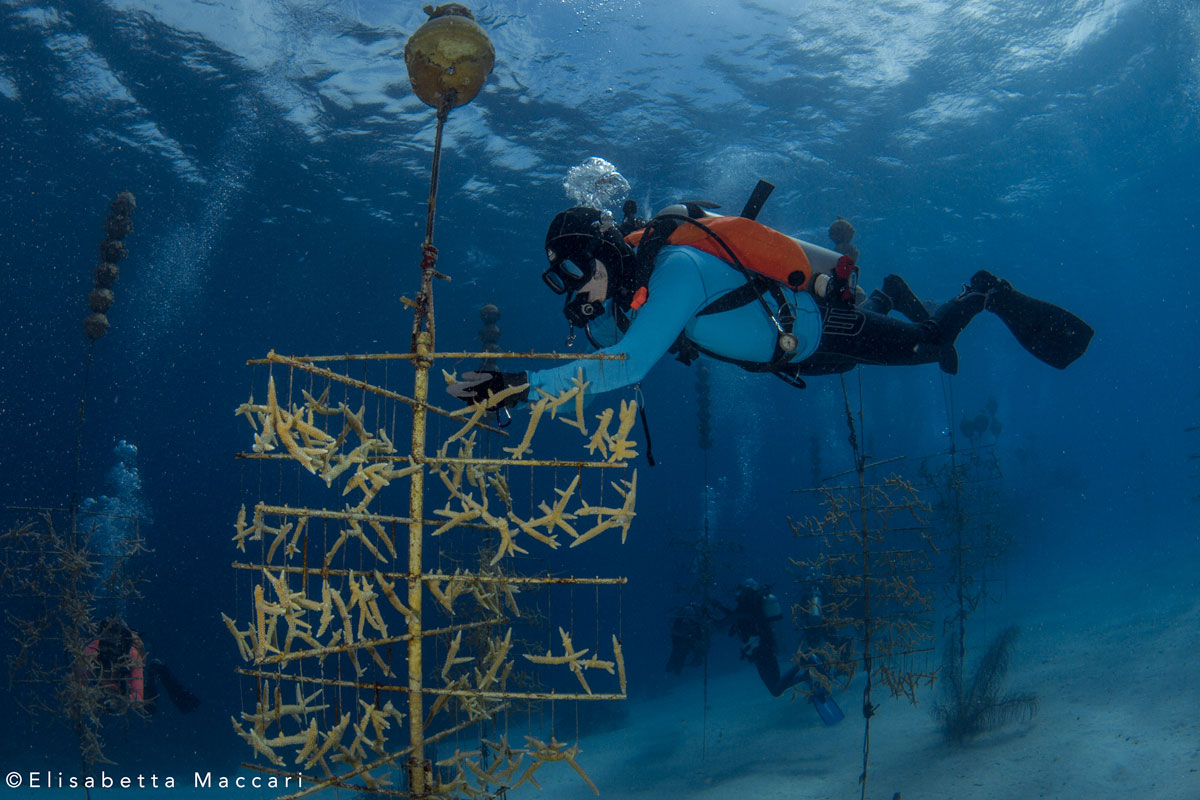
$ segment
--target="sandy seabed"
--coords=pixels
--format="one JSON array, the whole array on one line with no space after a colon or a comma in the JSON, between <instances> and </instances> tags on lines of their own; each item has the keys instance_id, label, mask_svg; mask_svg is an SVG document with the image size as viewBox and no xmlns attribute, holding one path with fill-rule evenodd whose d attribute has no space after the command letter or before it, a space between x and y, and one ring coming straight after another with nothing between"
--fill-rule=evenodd
<instances>
[{"instance_id":1,"label":"sandy seabed","mask_svg":"<svg viewBox=\"0 0 1200 800\"><path fill-rule=\"evenodd\" d=\"M1021 631L1005 689L1038 693L1041 707L1032 722L1012 724L959 748L945 744L931 715L934 694L925 692L918 707L875 690L879 711L871 723L868 799L934 800L1136 798L1200 800L1200 601L1193 579L1171 592L1143 580L1139 585L1092 584L1065 589L1014 619ZM806 702L771 698L750 667L709 680L708 718L703 715L703 685L689 682L636 709L636 722L621 730L582 739L579 760L606 797L622 800L858 799L863 746L862 681L836 696L848 716L837 726L826 728ZM545 798L580 800L595 796L569 768L552 773L539 771ZM1125 602L1099 604L1095 598L1125 598ZM522 790L509 796L533 797Z\"/></svg>"},{"instance_id":2,"label":"sandy seabed","mask_svg":"<svg viewBox=\"0 0 1200 800\"><path fill-rule=\"evenodd\" d=\"M1200 800L1200 581L1185 564L1173 565L1174 578L1147 575L1074 584L1040 595L1035 606L989 610L994 626L1016 623L1021 631L1005 690L1037 692L1041 706L1033 721L1012 724L959 748L945 744L930 713L935 694L924 690L917 706L887 696L886 689L876 688L877 715L872 720L867 798L879 800L992 800L1126 798ZM660 696L632 701L621 727L581 738L578 760L608 800L849 800L860 796L863 732L861 679L835 697L847 714L842 723L826 728L806 701L770 697L749 665L709 680L707 715L698 668ZM568 766L559 763L537 771L542 792L527 785L508 793L509 800L584 800L596 796ZM91 791L91 798L275 797L286 792L257 789L194 789L190 774L176 777L175 789L132 788ZM83 790L0 788L0 800L82 798ZM990 630L968 639L968 660L985 648ZM341 790L316 796L354 798L357 793Z\"/></svg>"}]
</instances>

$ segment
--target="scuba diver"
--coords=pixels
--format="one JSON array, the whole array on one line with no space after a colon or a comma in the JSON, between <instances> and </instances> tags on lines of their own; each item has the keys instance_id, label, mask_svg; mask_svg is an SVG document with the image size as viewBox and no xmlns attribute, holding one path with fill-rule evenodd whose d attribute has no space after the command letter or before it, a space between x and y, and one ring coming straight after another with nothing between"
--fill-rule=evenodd
<instances>
[{"instance_id":1,"label":"scuba diver","mask_svg":"<svg viewBox=\"0 0 1200 800\"><path fill-rule=\"evenodd\" d=\"M507 409L543 394L556 395L568 389L580 371L595 394L638 383L665 352L675 353L685 365L701 355L732 363L749 371L771 373L802 389L806 376L842 373L862 364L895 366L937 363L947 374L957 373L956 337L984 309L997 315L1031 355L1062 370L1085 352L1094 330L1070 312L1024 294L988 271L976 271L960 294L930 311L899 276L890 274L868 298L858 287L854 245L834 251L789 237L753 220L773 186L763 180L739 217L712 215L709 203L687 203L669 207L639 230L635 203L625 203L625 220L619 227L610 213L578 205L554 216L544 240L549 267L541 275L549 290L565 298L563 313L571 327L570 344L577 328L603 353L626 355L625 360L581 360L541 371L511 373L483 370L463 373L447 392L470 404L507 388L528 384L528 388L504 400ZM848 243L854 229L839 219L835 238ZM908 318L889 316L893 309Z\"/></svg>"},{"instance_id":2,"label":"scuba diver","mask_svg":"<svg viewBox=\"0 0 1200 800\"><path fill-rule=\"evenodd\" d=\"M742 641L741 658L754 664L762 681L772 696L777 697L798 684L807 682L810 687L808 696L821 719L830 726L844 719L844 714L823 685L812 677L812 672L822 672L819 661L806 649L802 651L805 663L795 663L782 675L777 655L779 645L774 626L783 618L782 606L769 586L765 586L752 579L746 579L735 589L733 609L711 600L707 605L697 602L688 603L671 621L672 648L666 669L678 675L685 664L700 664L707 654L709 625L728 625L728 633Z\"/></svg>"},{"instance_id":3,"label":"scuba diver","mask_svg":"<svg viewBox=\"0 0 1200 800\"><path fill-rule=\"evenodd\" d=\"M711 613L704 603L693 601L688 603L671 618L669 625L671 649L666 667L666 671L679 676L684 666L697 666L703 663L709 650L710 640Z\"/></svg>"},{"instance_id":4,"label":"scuba diver","mask_svg":"<svg viewBox=\"0 0 1200 800\"><path fill-rule=\"evenodd\" d=\"M157 687L160 682L172 702L181 713L193 712L200 704L199 699L178 681L161 660L147 658L147 648L141 636L115 614L107 620L96 638L85 647L86 673L83 680L103 688L105 693L101 703L107 713L117 715L131 710L144 715L155 714L158 698Z\"/></svg>"}]
</instances>

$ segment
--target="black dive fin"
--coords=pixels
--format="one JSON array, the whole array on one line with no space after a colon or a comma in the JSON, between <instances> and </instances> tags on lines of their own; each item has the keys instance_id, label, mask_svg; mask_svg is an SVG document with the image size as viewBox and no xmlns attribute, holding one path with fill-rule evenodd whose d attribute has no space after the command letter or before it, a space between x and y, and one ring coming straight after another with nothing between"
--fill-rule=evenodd
<instances>
[{"instance_id":1,"label":"black dive fin","mask_svg":"<svg viewBox=\"0 0 1200 800\"><path fill-rule=\"evenodd\" d=\"M1093 328L1077 316L1066 310L1013 289L1007 282L1001 282L1000 286L989 294L986 307L1001 319L1024 348L1038 359L1058 369L1064 369L1081 356L1087 349L1094 333Z\"/></svg>"},{"instance_id":2,"label":"black dive fin","mask_svg":"<svg viewBox=\"0 0 1200 800\"><path fill-rule=\"evenodd\" d=\"M931 312L899 275L889 274L883 278L882 292L890 299L895 310L903 315L913 322L920 323L930 318Z\"/></svg>"},{"instance_id":3,"label":"black dive fin","mask_svg":"<svg viewBox=\"0 0 1200 800\"><path fill-rule=\"evenodd\" d=\"M164 664L151 664L150 668L155 671L155 677L160 680L168 696L172 702L181 713L189 713L197 709L200 704L200 699L179 682Z\"/></svg>"},{"instance_id":4,"label":"black dive fin","mask_svg":"<svg viewBox=\"0 0 1200 800\"><path fill-rule=\"evenodd\" d=\"M958 356L954 344L943 345L939 354L938 364L942 372L951 375L956 375L958 371Z\"/></svg>"},{"instance_id":5,"label":"black dive fin","mask_svg":"<svg viewBox=\"0 0 1200 800\"><path fill-rule=\"evenodd\" d=\"M817 687L809 697L822 721L827 725L832 725L836 724L844 719L844 713L828 692L822 687Z\"/></svg>"},{"instance_id":6,"label":"black dive fin","mask_svg":"<svg viewBox=\"0 0 1200 800\"><path fill-rule=\"evenodd\" d=\"M769 182L760 179L744 207L740 216L747 219L753 220L757 217L763 206L773 191L775 186Z\"/></svg>"}]
</instances>

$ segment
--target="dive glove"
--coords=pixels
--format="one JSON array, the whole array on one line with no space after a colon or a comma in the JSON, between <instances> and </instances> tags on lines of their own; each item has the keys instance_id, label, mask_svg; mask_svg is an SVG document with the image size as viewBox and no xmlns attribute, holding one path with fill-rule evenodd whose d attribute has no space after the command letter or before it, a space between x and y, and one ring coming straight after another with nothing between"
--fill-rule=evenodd
<instances>
[{"instance_id":1,"label":"dive glove","mask_svg":"<svg viewBox=\"0 0 1200 800\"><path fill-rule=\"evenodd\" d=\"M524 372L513 373L482 371L470 371L463 374L457 382L447 387L448 393L467 404L471 404L485 400L491 395L496 394L508 388L528 383L528 374ZM497 408L512 408L528 398L528 388L510 396L498 404Z\"/></svg>"}]
</instances>

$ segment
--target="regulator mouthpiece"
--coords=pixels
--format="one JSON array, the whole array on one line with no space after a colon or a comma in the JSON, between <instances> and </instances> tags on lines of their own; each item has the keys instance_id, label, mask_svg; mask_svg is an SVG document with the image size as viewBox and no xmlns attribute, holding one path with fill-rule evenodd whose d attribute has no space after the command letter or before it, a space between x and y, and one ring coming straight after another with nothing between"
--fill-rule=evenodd
<instances>
[{"instance_id":1,"label":"regulator mouthpiece","mask_svg":"<svg viewBox=\"0 0 1200 800\"><path fill-rule=\"evenodd\" d=\"M470 11L456 2L436 7L426 5L424 9L431 18L414 32L405 45L405 62L414 93L425 103L435 108L455 108L470 102L480 91L494 64L494 49L487 35L475 21Z\"/></svg>"}]
</instances>

